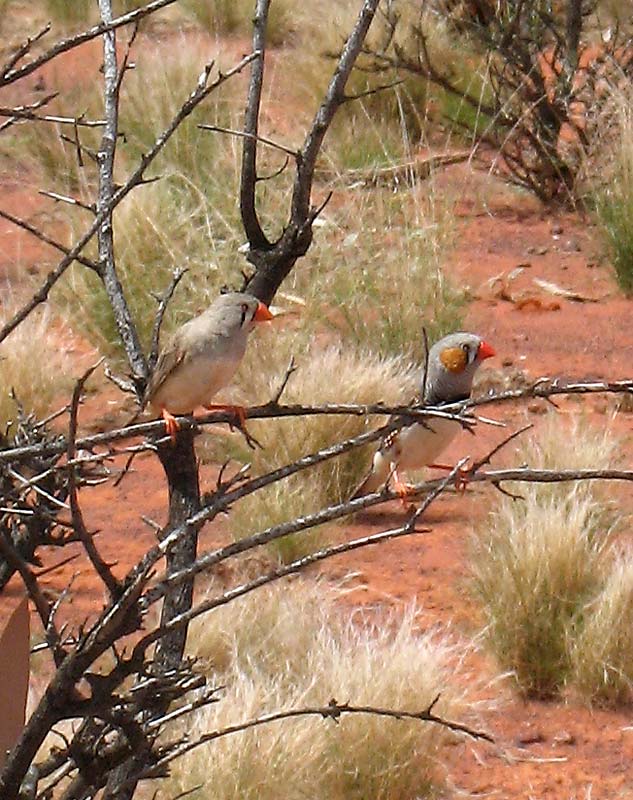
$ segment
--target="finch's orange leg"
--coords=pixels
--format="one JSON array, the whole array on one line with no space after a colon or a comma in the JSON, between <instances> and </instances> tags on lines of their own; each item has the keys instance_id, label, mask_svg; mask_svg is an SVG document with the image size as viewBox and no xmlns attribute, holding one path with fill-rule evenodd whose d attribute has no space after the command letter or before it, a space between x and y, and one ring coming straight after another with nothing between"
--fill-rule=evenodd
<instances>
[{"instance_id":1,"label":"finch's orange leg","mask_svg":"<svg viewBox=\"0 0 633 800\"><path fill-rule=\"evenodd\" d=\"M245 430L245 425L246 421L245 410L243 406L228 404L209 404L202 406L208 411L227 411L234 414L238 422L238 427L243 430Z\"/></svg>"},{"instance_id":2,"label":"finch's orange leg","mask_svg":"<svg viewBox=\"0 0 633 800\"><path fill-rule=\"evenodd\" d=\"M411 503L409 499L413 489L412 485L405 483L401 481L396 470L394 470L392 474L394 479L394 490L400 498L402 505L407 509Z\"/></svg>"},{"instance_id":3,"label":"finch's orange leg","mask_svg":"<svg viewBox=\"0 0 633 800\"><path fill-rule=\"evenodd\" d=\"M468 484L470 480L471 471L468 467L462 466L457 471L455 478L455 487L458 492L462 494L465 493ZM453 470L453 466L438 464L430 464L429 467L432 468L444 470L449 472Z\"/></svg>"},{"instance_id":4,"label":"finch's orange leg","mask_svg":"<svg viewBox=\"0 0 633 800\"><path fill-rule=\"evenodd\" d=\"M176 441L176 436L180 426L177 420L168 410L164 408L161 410L161 414L165 422L166 431L171 438L173 445Z\"/></svg>"},{"instance_id":5,"label":"finch's orange leg","mask_svg":"<svg viewBox=\"0 0 633 800\"><path fill-rule=\"evenodd\" d=\"M263 447L254 437L250 435L246 427L246 418L244 406L229 404L210 404L202 406L208 411L228 411L235 415L237 422L237 426L244 436L248 445L254 450L256 445L261 448ZM229 422L232 431L234 426Z\"/></svg>"}]
</instances>

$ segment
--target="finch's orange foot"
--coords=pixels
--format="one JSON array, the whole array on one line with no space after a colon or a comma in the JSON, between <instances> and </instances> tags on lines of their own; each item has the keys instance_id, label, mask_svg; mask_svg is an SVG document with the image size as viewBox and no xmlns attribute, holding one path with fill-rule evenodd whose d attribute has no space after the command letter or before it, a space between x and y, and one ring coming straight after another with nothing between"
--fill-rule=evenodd
<instances>
[{"instance_id":1,"label":"finch's orange foot","mask_svg":"<svg viewBox=\"0 0 633 800\"><path fill-rule=\"evenodd\" d=\"M169 412L163 408L161 414L163 418L165 423L166 431L171 438L173 444L175 444L176 440L177 433L180 428L180 426L176 418Z\"/></svg>"},{"instance_id":2,"label":"finch's orange foot","mask_svg":"<svg viewBox=\"0 0 633 800\"><path fill-rule=\"evenodd\" d=\"M455 477L455 490L461 494L464 494L471 477L471 471L469 467L463 466L457 470ZM430 464L429 467L432 468L444 470L449 472L453 470L453 466L438 464Z\"/></svg>"},{"instance_id":3,"label":"finch's orange foot","mask_svg":"<svg viewBox=\"0 0 633 800\"><path fill-rule=\"evenodd\" d=\"M413 486L402 482L399 480L394 481L394 492L398 495L403 506L407 509L412 505L412 500Z\"/></svg>"},{"instance_id":4,"label":"finch's orange foot","mask_svg":"<svg viewBox=\"0 0 633 800\"><path fill-rule=\"evenodd\" d=\"M237 425L240 429L245 430L246 416L244 407L242 406L230 404L210 404L202 406L208 411L226 411L234 414L237 420ZM233 428L233 424L229 423L230 427Z\"/></svg>"},{"instance_id":5,"label":"finch's orange foot","mask_svg":"<svg viewBox=\"0 0 633 800\"><path fill-rule=\"evenodd\" d=\"M237 422L236 427L241 431L245 438L248 445L254 450L256 446L262 448L262 446L254 437L250 435L246 427L246 418L245 409L243 406L228 404L211 404L203 406L206 411L227 411L234 414ZM235 427L230 421L229 425L232 431Z\"/></svg>"}]
</instances>

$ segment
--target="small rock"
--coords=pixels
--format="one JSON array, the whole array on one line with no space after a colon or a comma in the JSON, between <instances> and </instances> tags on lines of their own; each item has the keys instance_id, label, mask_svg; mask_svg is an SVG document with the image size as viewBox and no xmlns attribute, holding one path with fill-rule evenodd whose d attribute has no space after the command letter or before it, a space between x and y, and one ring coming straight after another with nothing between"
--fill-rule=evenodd
<instances>
[{"instance_id":1,"label":"small rock","mask_svg":"<svg viewBox=\"0 0 633 800\"><path fill-rule=\"evenodd\" d=\"M514 361L512 357L507 357L507 356L502 359L502 366L507 367L509 367L513 365Z\"/></svg>"},{"instance_id":2,"label":"small rock","mask_svg":"<svg viewBox=\"0 0 633 800\"><path fill-rule=\"evenodd\" d=\"M546 410L545 405L538 401L534 401L529 403L527 407L529 412L535 414L545 414L547 409Z\"/></svg>"},{"instance_id":3,"label":"small rock","mask_svg":"<svg viewBox=\"0 0 633 800\"><path fill-rule=\"evenodd\" d=\"M538 255L545 255L548 251L548 247L541 245L531 245L526 248L526 254L531 255L533 254Z\"/></svg>"},{"instance_id":4,"label":"small rock","mask_svg":"<svg viewBox=\"0 0 633 800\"><path fill-rule=\"evenodd\" d=\"M558 745L575 745L577 741L575 735L567 731L562 731L553 736L553 744Z\"/></svg>"},{"instance_id":5,"label":"small rock","mask_svg":"<svg viewBox=\"0 0 633 800\"><path fill-rule=\"evenodd\" d=\"M517 737L517 744L524 745L545 743L546 739L543 733L538 730L529 728Z\"/></svg>"},{"instance_id":6,"label":"small rock","mask_svg":"<svg viewBox=\"0 0 633 800\"><path fill-rule=\"evenodd\" d=\"M551 234L554 236L558 236L562 234L563 232L563 228L561 224L559 223L554 223L551 227Z\"/></svg>"},{"instance_id":7,"label":"small rock","mask_svg":"<svg viewBox=\"0 0 633 800\"><path fill-rule=\"evenodd\" d=\"M579 240L575 237L571 237L563 244L563 252L581 252L581 246Z\"/></svg>"}]
</instances>

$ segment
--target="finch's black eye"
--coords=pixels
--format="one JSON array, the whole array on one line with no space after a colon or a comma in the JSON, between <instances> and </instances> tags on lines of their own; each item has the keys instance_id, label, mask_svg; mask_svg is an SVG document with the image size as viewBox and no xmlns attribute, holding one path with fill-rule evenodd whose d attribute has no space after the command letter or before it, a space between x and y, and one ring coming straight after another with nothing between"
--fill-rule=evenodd
<instances>
[{"instance_id":1,"label":"finch's black eye","mask_svg":"<svg viewBox=\"0 0 633 800\"><path fill-rule=\"evenodd\" d=\"M241 321L240 325L242 325L245 323L246 317L249 307L247 303L243 303L241 306Z\"/></svg>"}]
</instances>

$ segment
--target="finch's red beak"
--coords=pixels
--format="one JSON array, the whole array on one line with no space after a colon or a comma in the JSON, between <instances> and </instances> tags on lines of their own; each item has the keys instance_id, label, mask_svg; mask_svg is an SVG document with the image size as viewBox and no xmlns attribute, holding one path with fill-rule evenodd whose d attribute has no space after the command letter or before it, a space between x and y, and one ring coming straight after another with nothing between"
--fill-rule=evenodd
<instances>
[{"instance_id":1,"label":"finch's red beak","mask_svg":"<svg viewBox=\"0 0 633 800\"><path fill-rule=\"evenodd\" d=\"M479 346L478 351L478 359L483 360L495 356L496 352L493 347L486 342L487 341L482 341Z\"/></svg>"},{"instance_id":2,"label":"finch's red beak","mask_svg":"<svg viewBox=\"0 0 633 800\"><path fill-rule=\"evenodd\" d=\"M258 322L268 321L274 319L272 314L266 305L261 302L259 302L255 313L253 319Z\"/></svg>"}]
</instances>

